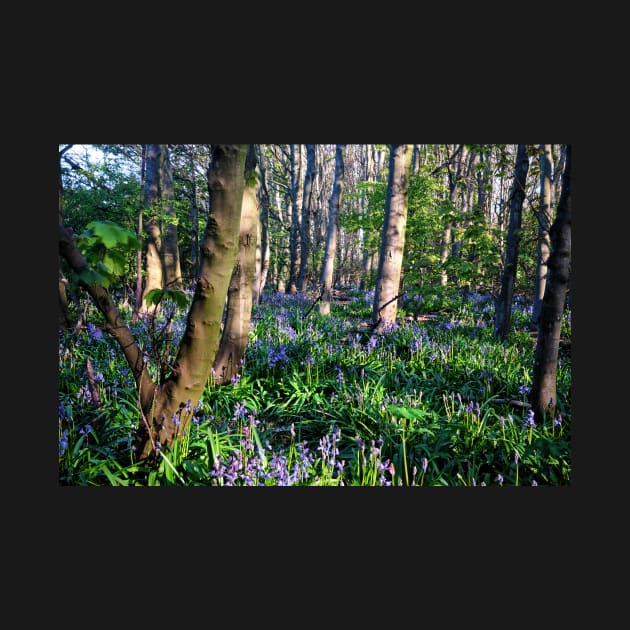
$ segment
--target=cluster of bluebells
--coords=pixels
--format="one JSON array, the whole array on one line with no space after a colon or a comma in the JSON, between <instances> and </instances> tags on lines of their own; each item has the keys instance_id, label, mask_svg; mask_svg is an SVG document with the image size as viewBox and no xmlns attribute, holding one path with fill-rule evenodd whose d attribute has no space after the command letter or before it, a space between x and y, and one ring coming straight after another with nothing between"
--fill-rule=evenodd
<instances>
[{"instance_id":1,"label":"cluster of bluebells","mask_svg":"<svg viewBox=\"0 0 630 630\"><path fill-rule=\"evenodd\" d=\"M369 453L366 457L365 449L367 444L362 440L358 434L355 437L358 448L357 455L358 461L364 471L376 473L378 486L392 486L392 482L395 472L393 463L388 459L382 460L382 453L383 439L380 435L377 441L371 440Z\"/></svg>"},{"instance_id":2,"label":"cluster of bluebells","mask_svg":"<svg viewBox=\"0 0 630 630\"><path fill-rule=\"evenodd\" d=\"M103 333L101 329L95 326L92 322L87 322L87 328L88 336L92 339L96 341L101 341L103 338Z\"/></svg>"},{"instance_id":3,"label":"cluster of bluebells","mask_svg":"<svg viewBox=\"0 0 630 630\"><path fill-rule=\"evenodd\" d=\"M258 451L252 434L260 424L254 409L250 414L243 403L237 403L232 420L247 420L243 427L238 446L227 456L219 455L215 458L210 474L213 485L228 486L265 486L269 485L288 486L304 483L308 480L315 462L315 457L308 447L306 440L296 444L289 455L284 449L275 454L267 440L264 453Z\"/></svg>"}]
</instances>

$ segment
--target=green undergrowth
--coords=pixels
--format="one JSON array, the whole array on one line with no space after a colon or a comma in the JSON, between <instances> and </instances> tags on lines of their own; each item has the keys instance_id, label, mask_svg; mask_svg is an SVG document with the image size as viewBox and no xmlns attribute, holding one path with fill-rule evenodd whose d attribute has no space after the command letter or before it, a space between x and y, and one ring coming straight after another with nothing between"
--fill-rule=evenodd
<instances>
[{"instance_id":1,"label":"green undergrowth","mask_svg":"<svg viewBox=\"0 0 630 630\"><path fill-rule=\"evenodd\" d=\"M534 426L525 406L531 380L535 339L528 329L531 310L527 303L515 301L510 338L502 343L493 338L493 303L489 297L474 295L466 301L455 296L441 302L439 312L423 312L421 300L401 306L401 322L380 334L372 334L368 327L371 311L369 295L354 293L350 302L332 305L331 315L323 318L302 295L268 294L254 310L248 346L241 376L225 386L208 385L194 411L188 434L162 454L159 467L151 470L133 460L133 435L140 419L134 382L120 350L108 336L99 332L97 315L88 309L88 327L76 333L64 333L59 340L59 481L61 485L212 486L230 485L423 486L507 486L568 485L571 480L571 354L559 355L556 416ZM132 326L148 359L160 358L159 338L145 321ZM100 407L96 408L87 388L86 364L89 358L97 383ZM173 318L175 341L183 329L184 309ZM570 339L570 312L563 322L563 335Z\"/></svg>"}]
</instances>

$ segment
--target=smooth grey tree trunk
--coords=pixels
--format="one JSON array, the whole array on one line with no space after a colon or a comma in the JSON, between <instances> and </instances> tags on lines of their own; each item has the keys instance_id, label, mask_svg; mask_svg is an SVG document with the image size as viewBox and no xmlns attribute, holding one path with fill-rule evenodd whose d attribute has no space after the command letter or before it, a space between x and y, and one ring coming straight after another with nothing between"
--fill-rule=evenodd
<instances>
[{"instance_id":1,"label":"smooth grey tree trunk","mask_svg":"<svg viewBox=\"0 0 630 630\"><path fill-rule=\"evenodd\" d=\"M316 155L314 144L306 144L307 161L302 198L301 246L300 253L300 265L297 284L299 292L304 292L307 288L308 273L311 235L311 216L313 212L313 183L316 165L315 163Z\"/></svg>"},{"instance_id":2,"label":"smooth grey tree trunk","mask_svg":"<svg viewBox=\"0 0 630 630\"><path fill-rule=\"evenodd\" d=\"M230 383L240 372L247 345L251 318L256 260L256 245L259 212L257 200L257 190L256 161L254 146L249 144L245 167L245 185L243 196L240 223L239 249L228 289L225 319L218 351L215 357L212 370L216 384Z\"/></svg>"},{"instance_id":3,"label":"smooth grey tree trunk","mask_svg":"<svg viewBox=\"0 0 630 630\"><path fill-rule=\"evenodd\" d=\"M303 191L302 186L303 174L301 154L301 145L290 144L290 165L291 185L290 190L291 212L290 244L289 253L289 293L294 294L298 291L298 280L301 252L301 222L302 218L301 214L302 198Z\"/></svg>"},{"instance_id":4,"label":"smooth grey tree trunk","mask_svg":"<svg viewBox=\"0 0 630 630\"><path fill-rule=\"evenodd\" d=\"M144 195L146 160L146 144L141 145L141 166L140 179L141 185L138 203L138 212L137 235L140 245L143 240L143 217ZM142 255L142 247L140 246L136 254L136 283L135 300L132 318L132 321L137 321L142 305L143 286L142 267L143 258Z\"/></svg>"},{"instance_id":5,"label":"smooth grey tree trunk","mask_svg":"<svg viewBox=\"0 0 630 630\"><path fill-rule=\"evenodd\" d=\"M159 217L159 202L161 198L160 184L161 158L162 145L149 143L146 147L146 161L144 195L144 207L147 218L144 223L144 227L148 234L145 258L145 280L141 307L139 312L146 313L148 309L146 301L146 296L151 290L163 288L163 271L161 255L162 245L162 232Z\"/></svg>"},{"instance_id":6,"label":"smooth grey tree trunk","mask_svg":"<svg viewBox=\"0 0 630 630\"><path fill-rule=\"evenodd\" d=\"M337 143L335 155L335 177L329 205L328 226L325 250L320 279L322 287L321 300L319 304L319 311L321 315L329 315L333 280L334 264L336 256L338 229L337 221L343 191L345 174L344 151L346 145Z\"/></svg>"},{"instance_id":7,"label":"smooth grey tree trunk","mask_svg":"<svg viewBox=\"0 0 630 630\"><path fill-rule=\"evenodd\" d=\"M373 305L372 322L376 331L381 331L386 325L395 323L397 311L397 298L399 289L403 258L407 217L407 201L409 182L409 146L404 144L390 144L389 177L384 222L383 226L375 293Z\"/></svg>"}]
</instances>

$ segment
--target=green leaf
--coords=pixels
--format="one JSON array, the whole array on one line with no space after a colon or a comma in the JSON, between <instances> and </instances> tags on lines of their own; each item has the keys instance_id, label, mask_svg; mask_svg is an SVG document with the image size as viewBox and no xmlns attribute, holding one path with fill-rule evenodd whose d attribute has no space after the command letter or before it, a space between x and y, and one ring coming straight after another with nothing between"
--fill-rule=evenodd
<instances>
[{"instance_id":1,"label":"green leaf","mask_svg":"<svg viewBox=\"0 0 630 630\"><path fill-rule=\"evenodd\" d=\"M106 220L101 221L92 221L87 226L103 243L108 249L120 246L126 249L133 249L139 247L139 242L137 236L129 230L120 226L113 222Z\"/></svg>"},{"instance_id":2,"label":"green leaf","mask_svg":"<svg viewBox=\"0 0 630 630\"><path fill-rule=\"evenodd\" d=\"M124 255L119 252L110 250L103 258L103 264L109 272L114 275L122 275L125 270L125 265L126 261Z\"/></svg>"},{"instance_id":3,"label":"green leaf","mask_svg":"<svg viewBox=\"0 0 630 630\"><path fill-rule=\"evenodd\" d=\"M100 285L107 289L110 283L110 279L106 276L100 273L92 268L85 268L82 272L78 274L79 280L83 282L88 285Z\"/></svg>"},{"instance_id":4,"label":"green leaf","mask_svg":"<svg viewBox=\"0 0 630 630\"><path fill-rule=\"evenodd\" d=\"M149 306L158 304L162 297L163 293L162 289L153 289L148 292L145 298L147 303Z\"/></svg>"}]
</instances>

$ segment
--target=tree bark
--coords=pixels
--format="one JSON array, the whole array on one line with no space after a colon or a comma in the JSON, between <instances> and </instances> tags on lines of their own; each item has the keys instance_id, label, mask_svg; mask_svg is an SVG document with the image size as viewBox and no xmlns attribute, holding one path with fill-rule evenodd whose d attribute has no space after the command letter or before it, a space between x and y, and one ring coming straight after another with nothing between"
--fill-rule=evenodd
<instances>
[{"instance_id":1,"label":"tree bark","mask_svg":"<svg viewBox=\"0 0 630 630\"><path fill-rule=\"evenodd\" d=\"M300 257L300 265L298 277L298 291L303 292L307 289L308 271L308 260L310 252L311 215L313 211L312 204L313 181L315 174L315 144L306 144L307 157L307 161L302 200L301 244Z\"/></svg>"},{"instance_id":2,"label":"tree bark","mask_svg":"<svg viewBox=\"0 0 630 630\"><path fill-rule=\"evenodd\" d=\"M449 178L449 201L453 210L455 207L460 184L462 168L466 157L466 145L460 144L449 159L447 163ZM440 261L442 268L440 275L440 282L441 286L447 286L448 282L448 274L444 266L451 252L453 238L452 236L454 221L449 218L445 225L442 238ZM457 168L454 177L451 173L450 162L458 156Z\"/></svg>"},{"instance_id":3,"label":"tree bark","mask_svg":"<svg viewBox=\"0 0 630 630\"><path fill-rule=\"evenodd\" d=\"M537 328L546 286L547 266L550 250L549 231L553 216L552 195L552 175L551 170L552 166L552 144L540 145L540 204L538 212L538 252L531 325L532 331Z\"/></svg>"},{"instance_id":4,"label":"tree bark","mask_svg":"<svg viewBox=\"0 0 630 630\"><path fill-rule=\"evenodd\" d=\"M240 224L239 251L229 285L225 320L218 351L213 364L213 373L216 384L229 383L240 372L247 345L251 317L256 259L258 218L256 160L253 145L249 145L245 169L245 177L246 185L243 196Z\"/></svg>"},{"instance_id":5,"label":"tree bark","mask_svg":"<svg viewBox=\"0 0 630 630\"><path fill-rule=\"evenodd\" d=\"M376 330L382 331L385 325L395 323L397 310L397 297L400 283L407 217L407 200L409 184L409 146L404 144L391 144L390 149L389 175L384 224L383 225L375 294L373 305L372 322Z\"/></svg>"},{"instance_id":6,"label":"tree bark","mask_svg":"<svg viewBox=\"0 0 630 630\"><path fill-rule=\"evenodd\" d=\"M173 173L169 153L168 145L162 145L161 155L160 182L161 198L166 224L162 250L162 259L164 278L164 288L183 290L183 284L179 251L177 222L174 204Z\"/></svg>"},{"instance_id":7,"label":"tree bark","mask_svg":"<svg viewBox=\"0 0 630 630\"><path fill-rule=\"evenodd\" d=\"M153 289L163 289L163 273L161 253L162 247L162 240L161 225L159 220L160 182L160 176L161 144L148 144L146 151L146 165L144 195L144 207L149 215L144 226L148 234L145 261L145 285L142 299L141 312L146 313L148 309L146 299L147 294Z\"/></svg>"},{"instance_id":8,"label":"tree bark","mask_svg":"<svg viewBox=\"0 0 630 630\"><path fill-rule=\"evenodd\" d=\"M188 314L186 326L170 376L161 385L156 385L150 376L142 354L132 334L106 290L98 285L84 286L107 322L104 329L115 337L123 352L137 383L142 420L137 430L134 447L137 458L155 464L158 460L158 451L172 446L175 439L182 436L189 426L193 410L207 384L210 371L219 346L221 324L229 282L237 255L240 218L244 186L244 168L247 145L214 145L213 150L213 161L208 173L210 212L201 249L201 265L192 302ZM59 252L78 274L88 266L84 257L74 244L69 229L59 225Z\"/></svg>"},{"instance_id":9,"label":"tree bark","mask_svg":"<svg viewBox=\"0 0 630 630\"><path fill-rule=\"evenodd\" d=\"M509 198L510 213L509 217L505 259L499 295L495 303L495 316L494 333L497 338L505 340L509 333L511 323L512 303L516 279L522 217L522 207L525 196L525 188L527 175L529 168L529 159L526 145L519 144L517 150L514 178Z\"/></svg>"},{"instance_id":10,"label":"tree bark","mask_svg":"<svg viewBox=\"0 0 630 630\"><path fill-rule=\"evenodd\" d=\"M290 191L291 211L290 245L289 268L289 294L295 294L298 290L298 282L299 268L301 256L301 225L302 187L302 171L301 148L300 144L290 144L290 163L291 185Z\"/></svg>"},{"instance_id":11,"label":"tree bark","mask_svg":"<svg viewBox=\"0 0 630 630\"><path fill-rule=\"evenodd\" d=\"M322 298L319 304L319 311L321 315L329 315L333 279L334 263L336 255L338 228L337 224L339 208L340 208L343 191L344 181L344 150L346 145L342 144L336 144L335 171L335 178L329 204L328 226L325 250L320 279L322 287Z\"/></svg>"},{"instance_id":12,"label":"tree bark","mask_svg":"<svg viewBox=\"0 0 630 630\"><path fill-rule=\"evenodd\" d=\"M136 255L136 286L135 299L132 320L133 322L137 321L140 312L142 308L143 284L142 269L142 254L143 228L143 217L144 195L146 160L146 145L142 144L141 153L140 191L138 203L138 215L137 234L140 245Z\"/></svg>"},{"instance_id":13,"label":"tree bark","mask_svg":"<svg viewBox=\"0 0 630 630\"><path fill-rule=\"evenodd\" d=\"M260 218L258 222L257 253L255 278L253 294L253 304L259 304L265 287L269 270L270 258L269 229L269 194L266 182L266 168L260 146L256 144L257 148L257 159L260 177L260 181L257 191L257 200L260 213Z\"/></svg>"},{"instance_id":14,"label":"tree bark","mask_svg":"<svg viewBox=\"0 0 630 630\"><path fill-rule=\"evenodd\" d=\"M548 419L555 419L557 403L556 398L558 355L564 309L570 279L571 261L571 230L572 216L571 193L571 145L566 145L564 170L562 178L562 187L555 220L550 229L551 253L548 262L548 272L545 292L542 303L534 361L532 387L530 402L534 411L534 422L541 423Z\"/></svg>"},{"instance_id":15,"label":"tree bark","mask_svg":"<svg viewBox=\"0 0 630 630\"><path fill-rule=\"evenodd\" d=\"M69 313L68 300L66 287L68 283L63 272L60 257L59 261L58 278L58 331L66 330L72 327L73 323ZM63 184L61 174L61 158L64 152L73 146L68 144L63 150L59 152L57 167L58 167L58 219L60 227L63 223Z\"/></svg>"}]
</instances>

